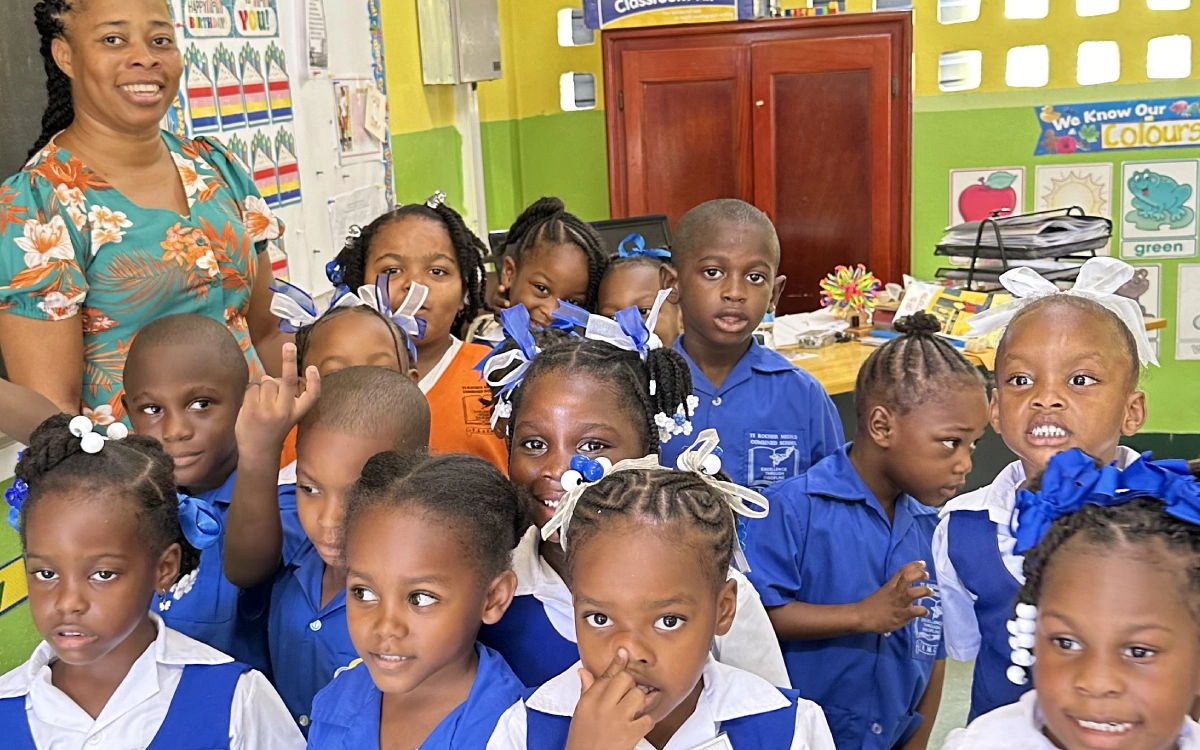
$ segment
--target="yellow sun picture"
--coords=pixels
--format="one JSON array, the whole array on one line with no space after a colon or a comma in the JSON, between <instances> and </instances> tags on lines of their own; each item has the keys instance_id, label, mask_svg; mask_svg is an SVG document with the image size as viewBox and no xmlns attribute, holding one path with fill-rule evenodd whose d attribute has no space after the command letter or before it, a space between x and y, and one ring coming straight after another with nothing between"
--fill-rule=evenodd
<instances>
[{"instance_id":1,"label":"yellow sun picture","mask_svg":"<svg viewBox=\"0 0 1200 750\"><path fill-rule=\"evenodd\" d=\"M1045 191L1040 200L1047 208L1065 208L1078 205L1086 214L1094 216L1106 216L1108 210L1109 186L1092 174L1071 171L1061 178L1051 178L1049 185L1044 187Z\"/></svg>"}]
</instances>

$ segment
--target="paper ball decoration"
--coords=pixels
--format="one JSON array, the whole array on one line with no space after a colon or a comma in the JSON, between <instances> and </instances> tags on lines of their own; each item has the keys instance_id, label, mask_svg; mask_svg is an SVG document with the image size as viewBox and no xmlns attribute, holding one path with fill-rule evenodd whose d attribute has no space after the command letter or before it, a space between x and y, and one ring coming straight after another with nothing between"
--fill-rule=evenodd
<instances>
[{"instance_id":1,"label":"paper ball decoration","mask_svg":"<svg viewBox=\"0 0 1200 750\"><path fill-rule=\"evenodd\" d=\"M873 310L882 285L878 279L861 264L854 267L839 266L820 283L822 303L823 307L832 308L836 316L844 318Z\"/></svg>"}]
</instances>

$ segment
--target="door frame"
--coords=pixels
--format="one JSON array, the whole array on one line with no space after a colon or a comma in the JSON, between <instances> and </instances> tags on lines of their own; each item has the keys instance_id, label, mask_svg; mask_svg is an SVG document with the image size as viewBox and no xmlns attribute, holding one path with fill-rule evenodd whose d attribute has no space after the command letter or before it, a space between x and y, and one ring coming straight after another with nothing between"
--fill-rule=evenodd
<instances>
[{"instance_id":1,"label":"door frame","mask_svg":"<svg viewBox=\"0 0 1200 750\"><path fill-rule=\"evenodd\" d=\"M896 281L911 268L911 219L913 26L911 12L891 11L827 16L612 30L601 32L606 118L606 136L611 217L618 218L628 217L628 187L624 164L626 136L620 104L624 89L621 59L625 51L698 48L715 46L744 45L809 38L837 38L836 30L844 30L849 35L890 35L893 39L893 69L898 79L898 89L893 101L895 113L890 129L892 139L903 156L902 164L893 177L892 194L898 215L889 270L878 272L888 280Z\"/></svg>"}]
</instances>

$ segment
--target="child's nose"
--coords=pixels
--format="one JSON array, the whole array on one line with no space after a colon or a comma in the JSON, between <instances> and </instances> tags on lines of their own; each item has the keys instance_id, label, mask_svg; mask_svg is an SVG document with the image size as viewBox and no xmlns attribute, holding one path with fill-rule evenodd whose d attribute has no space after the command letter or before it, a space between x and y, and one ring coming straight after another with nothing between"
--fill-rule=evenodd
<instances>
[{"instance_id":1,"label":"child's nose","mask_svg":"<svg viewBox=\"0 0 1200 750\"><path fill-rule=\"evenodd\" d=\"M173 411L168 411L163 421L163 441L168 442L185 440L189 439L193 436L194 432L191 422L184 416Z\"/></svg>"},{"instance_id":2,"label":"child's nose","mask_svg":"<svg viewBox=\"0 0 1200 750\"><path fill-rule=\"evenodd\" d=\"M613 640L614 656L619 649L624 648L629 656L630 664L652 665L655 661L653 652L647 646L644 640L633 629L625 629L617 633Z\"/></svg>"},{"instance_id":3,"label":"child's nose","mask_svg":"<svg viewBox=\"0 0 1200 750\"><path fill-rule=\"evenodd\" d=\"M1090 697L1111 697L1124 693L1124 682L1121 672L1121 664L1097 651L1091 651L1078 657L1075 687L1077 691Z\"/></svg>"},{"instance_id":4,"label":"child's nose","mask_svg":"<svg viewBox=\"0 0 1200 750\"><path fill-rule=\"evenodd\" d=\"M78 614L84 612L88 609L87 599L83 595L83 587L73 582L68 578L63 578L57 588L58 595L55 600L55 610L62 614Z\"/></svg>"}]
</instances>

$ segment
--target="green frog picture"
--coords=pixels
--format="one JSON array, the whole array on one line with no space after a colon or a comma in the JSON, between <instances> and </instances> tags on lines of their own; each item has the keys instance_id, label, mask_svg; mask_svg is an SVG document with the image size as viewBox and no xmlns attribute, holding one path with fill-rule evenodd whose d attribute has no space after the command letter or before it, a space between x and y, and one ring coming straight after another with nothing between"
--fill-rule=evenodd
<instances>
[{"instance_id":1,"label":"green frog picture","mask_svg":"<svg viewBox=\"0 0 1200 750\"><path fill-rule=\"evenodd\" d=\"M1195 217L1195 211L1186 205L1193 193L1193 186L1179 183L1171 176L1146 169L1132 173L1127 185L1132 197L1133 210L1127 214L1126 220L1144 231L1158 231L1165 226L1171 229L1180 229L1190 225Z\"/></svg>"}]
</instances>

